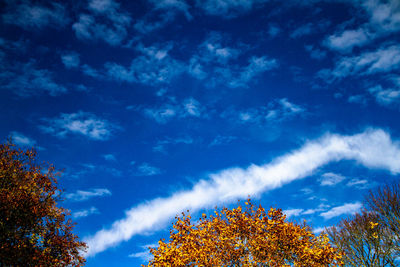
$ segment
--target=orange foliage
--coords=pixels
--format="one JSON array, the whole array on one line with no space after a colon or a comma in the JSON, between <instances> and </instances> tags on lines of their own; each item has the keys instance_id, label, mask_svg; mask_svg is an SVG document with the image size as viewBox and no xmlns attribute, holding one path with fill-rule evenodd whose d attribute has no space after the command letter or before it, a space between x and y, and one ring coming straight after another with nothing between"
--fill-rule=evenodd
<instances>
[{"instance_id":1,"label":"orange foliage","mask_svg":"<svg viewBox=\"0 0 400 267\"><path fill-rule=\"evenodd\" d=\"M220 212L216 211L214 216L207 217L204 213L198 223L193 224L190 216L183 213L183 217L177 219L170 234L170 242L159 241L158 248L150 250L154 257L147 266L285 266L341 266L341 254L330 245L327 235L315 236L306 225L299 225L291 222L287 222L281 210L271 209L267 213L261 206L257 208L249 201L247 201L244 211L241 206L232 210L225 208Z\"/></svg>"},{"instance_id":2,"label":"orange foliage","mask_svg":"<svg viewBox=\"0 0 400 267\"><path fill-rule=\"evenodd\" d=\"M0 266L64 266L69 265L82 266L86 260L79 254L86 248L86 244L79 241L77 236L72 233L74 224L66 218L67 210L57 206L57 201L61 200L61 192L57 187L56 173L53 166L46 167L35 162L36 152L32 150L23 151L15 148L13 144L0 144Z\"/></svg>"}]
</instances>

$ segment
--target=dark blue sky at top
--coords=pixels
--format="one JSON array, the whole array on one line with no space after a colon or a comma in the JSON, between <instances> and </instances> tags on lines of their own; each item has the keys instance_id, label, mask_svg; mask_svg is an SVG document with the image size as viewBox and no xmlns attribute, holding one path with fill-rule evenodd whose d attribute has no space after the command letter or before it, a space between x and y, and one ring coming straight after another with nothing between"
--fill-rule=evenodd
<instances>
[{"instance_id":1,"label":"dark blue sky at top","mask_svg":"<svg viewBox=\"0 0 400 267\"><path fill-rule=\"evenodd\" d=\"M118 1L114 0L66 1L10 1L0 2L0 107L0 135L4 141L10 136L21 147L37 147L40 158L65 171L59 182L65 190L65 203L77 224L76 231L89 245L88 266L137 266L149 259L145 248L168 236L168 228L175 215L188 208L195 214L200 210L208 212L217 205L232 205L249 195L258 203L283 209L291 220L307 219L316 232L359 210L365 193L372 188L397 179L399 168L400 43L400 5L398 1L328 1L209 0L205 1L165 0Z\"/></svg>"}]
</instances>

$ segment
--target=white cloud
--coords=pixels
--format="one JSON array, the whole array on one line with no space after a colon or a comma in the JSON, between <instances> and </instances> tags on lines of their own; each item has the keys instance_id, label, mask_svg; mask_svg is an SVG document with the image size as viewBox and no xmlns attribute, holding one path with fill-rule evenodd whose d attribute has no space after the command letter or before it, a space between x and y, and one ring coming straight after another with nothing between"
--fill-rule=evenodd
<instances>
[{"instance_id":1,"label":"white cloud","mask_svg":"<svg viewBox=\"0 0 400 267\"><path fill-rule=\"evenodd\" d=\"M69 52L62 55L61 54L61 58L62 62L67 69L74 68L78 67L80 63L80 61L79 54L75 52Z\"/></svg>"},{"instance_id":2,"label":"white cloud","mask_svg":"<svg viewBox=\"0 0 400 267\"><path fill-rule=\"evenodd\" d=\"M303 37L301 36L309 35L313 33L313 25L312 23L308 23L304 25L302 25L293 31L290 35L290 37L295 39L296 38Z\"/></svg>"},{"instance_id":3,"label":"white cloud","mask_svg":"<svg viewBox=\"0 0 400 267\"><path fill-rule=\"evenodd\" d=\"M189 98L185 100L183 104L185 110L188 115L196 117L200 117L201 113L201 108L200 103L196 100L192 98Z\"/></svg>"},{"instance_id":4,"label":"white cloud","mask_svg":"<svg viewBox=\"0 0 400 267\"><path fill-rule=\"evenodd\" d=\"M156 198L133 207L127 211L125 217L114 222L110 227L100 230L92 236L86 237L85 241L89 245L88 256L92 256L129 239L133 236L148 231L154 231L163 226L183 210L189 209L193 212L200 209L213 207L219 204L247 198L250 194L253 198L268 190L274 189L299 179L309 176L320 167L333 161L346 160L353 160L369 168L378 168L385 169L394 174L400 173L400 146L398 142L392 141L388 133L381 130L371 129L356 135L347 136L328 134L317 140L308 142L300 148L277 158L271 162L261 166L252 165L247 168L230 168L216 173L210 174L208 179L200 180L190 189L177 192L166 198ZM321 216L329 218L355 210L359 204L350 204L341 208L337 207Z\"/></svg>"},{"instance_id":5,"label":"white cloud","mask_svg":"<svg viewBox=\"0 0 400 267\"><path fill-rule=\"evenodd\" d=\"M323 227L318 227L313 229L313 233L317 235L324 231L326 229Z\"/></svg>"},{"instance_id":6,"label":"white cloud","mask_svg":"<svg viewBox=\"0 0 400 267\"><path fill-rule=\"evenodd\" d=\"M341 206L338 206L333 208L328 211L321 213L320 216L321 216L325 219L329 219L343 215L349 215L353 214L357 212L362 208L362 204L359 202L355 202L357 203L347 203Z\"/></svg>"},{"instance_id":7,"label":"white cloud","mask_svg":"<svg viewBox=\"0 0 400 267\"><path fill-rule=\"evenodd\" d=\"M119 45L127 36L128 27L130 26L131 18L127 13L120 11L120 5L112 0L90 0L88 7L90 14L84 13L80 14L78 21L73 24L72 27L78 39L87 40L102 40L111 45Z\"/></svg>"},{"instance_id":8,"label":"white cloud","mask_svg":"<svg viewBox=\"0 0 400 267\"><path fill-rule=\"evenodd\" d=\"M233 88L243 87L247 87L249 83L253 81L256 76L258 76L267 71L277 68L279 65L277 60L266 56L253 56L248 58L248 64L243 64L242 60L238 60L239 56L244 52L246 45L242 44L237 45L237 47L231 47L227 45L229 38L217 32L212 32L198 47L198 52L192 56L187 66L187 72L194 77L201 80L207 78L209 79L207 85L212 86L221 85Z\"/></svg>"},{"instance_id":9,"label":"white cloud","mask_svg":"<svg viewBox=\"0 0 400 267\"><path fill-rule=\"evenodd\" d=\"M197 100L193 98L185 98L180 105L174 100L169 101L172 103L166 103L159 107L149 108L143 108L144 115L150 118L155 120L157 123L164 124L171 120L173 117L180 118L194 117L199 118L206 116L205 111L201 104Z\"/></svg>"},{"instance_id":10,"label":"white cloud","mask_svg":"<svg viewBox=\"0 0 400 267\"><path fill-rule=\"evenodd\" d=\"M320 184L323 186L332 186L337 184L341 182L345 179L345 177L339 174L337 174L329 172L330 173L324 173L321 178L320 180Z\"/></svg>"},{"instance_id":11,"label":"white cloud","mask_svg":"<svg viewBox=\"0 0 400 267\"><path fill-rule=\"evenodd\" d=\"M350 180L347 184L347 186L352 187L354 186L359 188L363 188L367 187L368 181L369 180L363 179L355 179L357 178Z\"/></svg>"},{"instance_id":12,"label":"white cloud","mask_svg":"<svg viewBox=\"0 0 400 267\"><path fill-rule=\"evenodd\" d=\"M69 200L76 201L85 201L91 198L96 197L110 196L111 194L111 192L107 189L101 188L97 188L99 189L94 189L87 191L82 190L78 190L74 193L69 193L65 195L65 198Z\"/></svg>"},{"instance_id":13,"label":"white cloud","mask_svg":"<svg viewBox=\"0 0 400 267\"><path fill-rule=\"evenodd\" d=\"M307 50L310 54L310 57L314 59L320 60L324 59L327 55L326 51L320 50L322 49L317 48L312 45L307 45L305 46L306 52Z\"/></svg>"},{"instance_id":14,"label":"white cloud","mask_svg":"<svg viewBox=\"0 0 400 267\"><path fill-rule=\"evenodd\" d=\"M45 123L38 127L44 132L49 133L58 137L64 137L68 134L77 134L82 135L94 140L106 140L110 137L113 130L118 129L118 127L112 124L106 120L99 118L92 113L79 111L80 112L68 114L63 113L62 112L58 118L45 118L41 120Z\"/></svg>"},{"instance_id":15,"label":"white cloud","mask_svg":"<svg viewBox=\"0 0 400 267\"><path fill-rule=\"evenodd\" d=\"M223 36L223 35L217 32L211 32L206 39L199 47L200 53L199 59L206 62L210 62L215 61L219 63L226 63L232 59L238 57L241 52L239 49L230 47L226 45L227 41Z\"/></svg>"},{"instance_id":16,"label":"white cloud","mask_svg":"<svg viewBox=\"0 0 400 267\"><path fill-rule=\"evenodd\" d=\"M36 145L36 141L28 137L21 133L13 131L13 132L10 133L11 138L12 136L12 141L17 145L25 147L32 147Z\"/></svg>"},{"instance_id":17,"label":"white cloud","mask_svg":"<svg viewBox=\"0 0 400 267\"><path fill-rule=\"evenodd\" d=\"M12 64L7 64L7 70L0 72L0 84L4 88L12 91L18 95L24 97L28 97L36 95L40 93L45 92L52 96L56 96L67 92L67 89L62 85L56 82L53 77L53 72L46 69L42 69L38 67L35 61L29 61L31 62L23 63L15 62Z\"/></svg>"},{"instance_id":18,"label":"white cloud","mask_svg":"<svg viewBox=\"0 0 400 267\"><path fill-rule=\"evenodd\" d=\"M281 98L283 99L279 99L279 103L281 106L284 113L291 114L300 113L306 111L301 107L288 101L287 98Z\"/></svg>"},{"instance_id":19,"label":"white cloud","mask_svg":"<svg viewBox=\"0 0 400 267\"><path fill-rule=\"evenodd\" d=\"M312 209L308 209L303 212L302 211L302 215L309 215L326 210L328 207L329 209L329 205L327 205L322 203L316 208Z\"/></svg>"},{"instance_id":20,"label":"white cloud","mask_svg":"<svg viewBox=\"0 0 400 267\"><path fill-rule=\"evenodd\" d=\"M256 76L260 74L269 70L277 68L279 64L276 59L271 59L264 56L259 57L253 57L249 59L249 64L243 68L238 72L238 79L236 75L226 71L230 71L225 68L225 74L230 81L228 84L229 86L234 88L239 87L247 87L247 83L251 81Z\"/></svg>"},{"instance_id":21,"label":"white cloud","mask_svg":"<svg viewBox=\"0 0 400 267\"><path fill-rule=\"evenodd\" d=\"M293 216L298 216L302 214L304 210L302 209L287 209L289 210L284 210L283 213L287 216L285 217L289 218Z\"/></svg>"},{"instance_id":22,"label":"white cloud","mask_svg":"<svg viewBox=\"0 0 400 267\"><path fill-rule=\"evenodd\" d=\"M393 104L396 104L400 102L400 89L393 89L391 88L387 89L383 89L381 85L378 85L368 90L376 99L377 102L381 105L385 106L389 106Z\"/></svg>"},{"instance_id":23,"label":"white cloud","mask_svg":"<svg viewBox=\"0 0 400 267\"><path fill-rule=\"evenodd\" d=\"M388 32L392 32L400 30L400 4L398 0L378 1L380 0L368 0L362 2L362 5L367 11L370 15L370 19L369 23L371 27L382 34Z\"/></svg>"},{"instance_id":24,"label":"white cloud","mask_svg":"<svg viewBox=\"0 0 400 267\"><path fill-rule=\"evenodd\" d=\"M184 14L188 20L192 20L192 16L189 11L189 6L186 2L185 0L149 0L155 7L157 9L161 9L168 10L170 13L172 9L173 10L179 11L183 13L185 13Z\"/></svg>"},{"instance_id":25,"label":"white cloud","mask_svg":"<svg viewBox=\"0 0 400 267\"><path fill-rule=\"evenodd\" d=\"M168 22L172 21L174 17L174 14L168 12L163 14L161 18L157 21L144 18L137 20L135 24L134 25L135 30L143 34L146 34L156 30L160 29L165 26ZM148 15L150 14L152 13L148 13Z\"/></svg>"},{"instance_id":26,"label":"white cloud","mask_svg":"<svg viewBox=\"0 0 400 267\"><path fill-rule=\"evenodd\" d=\"M167 153L165 146L169 145L186 144L186 145L193 144L194 142L193 138L192 138L189 136L181 136L183 137L169 138L168 137L162 140L157 141L156 145L154 146L153 147L153 151L165 153Z\"/></svg>"},{"instance_id":27,"label":"white cloud","mask_svg":"<svg viewBox=\"0 0 400 267\"><path fill-rule=\"evenodd\" d=\"M329 205L328 205L321 203L317 208L304 210L305 209L290 209L282 211L287 215L288 218L292 216L296 216L309 215L314 214L318 212L321 212L329 208Z\"/></svg>"},{"instance_id":28,"label":"white cloud","mask_svg":"<svg viewBox=\"0 0 400 267\"><path fill-rule=\"evenodd\" d=\"M157 122L163 124L167 122L172 118L176 116L178 107L171 105L165 105L159 108L148 108L144 109L144 114L150 118L154 119Z\"/></svg>"},{"instance_id":29,"label":"white cloud","mask_svg":"<svg viewBox=\"0 0 400 267\"><path fill-rule=\"evenodd\" d=\"M337 34L329 36L324 43L326 46L333 50L337 50L343 52L351 52L352 48L356 46L361 46L367 43L371 40L371 34L365 31L367 30L361 28L360 29L354 30L347 30Z\"/></svg>"},{"instance_id":30,"label":"white cloud","mask_svg":"<svg viewBox=\"0 0 400 267\"><path fill-rule=\"evenodd\" d=\"M88 76L92 77L93 78L100 78L102 77L100 73L97 70L90 66L86 64L83 64L81 68L83 73Z\"/></svg>"},{"instance_id":31,"label":"white cloud","mask_svg":"<svg viewBox=\"0 0 400 267\"><path fill-rule=\"evenodd\" d=\"M268 28L267 32L270 37L273 38L278 35L281 31L281 28L280 30L279 26L273 24L269 24L268 27Z\"/></svg>"},{"instance_id":32,"label":"white cloud","mask_svg":"<svg viewBox=\"0 0 400 267\"><path fill-rule=\"evenodd\" d=\"M305 108L291 102L286 98L277 99L268 103L266 106L239 111L229 111L222 114L222 117L227 117L232 120L236 122L238 121L244 123L256 123L260 124L269 123L278 123L292 118L296 116L300 116L306 112Z\"/></svg>"},{"instance_id":33,"label":"white cloud","mask_svg":"<svg viewBox=\"0 0 400 267\"><path fill-rule=\"evenodd\" d=\"M223 16L228 18L237 16L244 13L248 12L253 9L256 5L261 4L269 0L207 0L203 1L201 0L196 0L196 5L203 9L207 14L212 15Z\"/></svg>"},{"instance_id":34,"label":"white cloud","mask_svg":"<svg viewBox=\"0 0 400 267\"><path fill-rule=\"evenodd\" d=\"M238 137L234 136L226 136L218 135L210 142L209 147L222 145L229 144L238 139Z\"/></svg>"},{"instance_id":35,"label":"white cloud","mask_svg":"<svg viewBox=\"0 0 400 267\"><path fill-rule=\"evenodd\" d=\"M137 166L137 171L133 174L136 176L149 176L158 175L162 173L160 169L156 167L151 165L148 163L142 163L141 165Z\"/></svg>"},{"instance_id":36,"label":"white cloud","mask_svg":"<svg viewBox=\"0 0 400 267\"><path fill-rule=\"evenodd\" d=\"M346 29L328 37L324 42L325 45L333 50L344 52L351 52L354 47L357 46L362 47L362 46L371 42L375 39L400 30L400 5L398 0L390 0L386 1L376 0L368 0L364 1L353 1L357 8L364 9L369 17L367 22L363 24L358 28L354 29Z\"/></svg>"},{"instance_id":37,"label":"white cloud","mask_svg":"<svg viewBox=\"0 0 400 267\"><path fill-rule=\"evenodd\" d=\"M104 154L103 157L105 160L110 161L116 161L117 160L115 156L112 154Z\"/></svg>"},{"instance_id":38,"label":"white cloud","mask_svg":"<svg viewBox=\"0 0 400 267\"><path fill-rule=\"evenodd\" d=\"M366 104L367 106L368 101L365 95L361 94L357 95L352 95L348 97L347 101L350 103L357 103L365 106Z\"/></svg>"},{"instance_id":39,"label":"white cloud","mask_svg":"<svg viewBox=\"0 0 400 267\"><path fill-rule=\"evenodd\" d=\"M344 57L339 60L336 64L335 68L331 70L324 69L319 72L320 77L324 79L329 82L349 76L356 75L362 75L378 73L386 73L400 68L400 46L392 45L392 46L381 48L375 51L370 52L366 52L358 56L348 57Z\"/></svg>"},{"instance_id":40,"label":"white cloud","mask_svg":"<svg viewBox=\"0 0 400 267\"><path fill-rule=\"evenodd\" d=\"M48 2L47 6L32 3L32 2L27 0L23 1L6 1L7 4L6 11L2 16L4 22L10 24L14 24L26 29L30 29L35 28L40 29L48 26L56 28L60 27L64 27L69 21L65 7L59 3L53 2Z\"/></svg>"},{"instance_id":41,"label":"white cloud","mask_svg":"<svg viewBox=\"0 0 400 267\"><path fill-rule=\"evenodd\" d=\"M173 49L171 44L167 44L163 47L157 46L146 47L142 45L138 45L136 48L141 54L133 59L130 66L126 67L113 62L109 62L104 65L109 78L119 81L142 83L148 85L157 85L170 82L175 77L184 72L186 68L183 63L175 59L169 55L169 50Z\"/></svg>"},{"instance_id":42,"label":"white cloud","mask_svg":"<svg viewBox=\"0 0 400 267\"><path fill-rule=\"evenodd\" d=\"M78 211L72 213L72 217L76 219L79 218L86 217L93 214L99 214L99 212L97 208L95 207L91 207L90 209L86 209Z\"/></svg>"},{"instance_id":43,"label":"white cloud","mask_svg":"<svg viewBox=\"0 0 400 267\"><path fill-rule=\"evenodd\" d=\"M149 244L142 246L141 247L141 248L143 251L130 254L130 255L127 256L133 258L138 258L142 260L144 262L149 262L153 257L153 255L149 252L149 248L154 248L158 247L158 243L154 243L156 244Z\"/></svg>"}]
</instances>

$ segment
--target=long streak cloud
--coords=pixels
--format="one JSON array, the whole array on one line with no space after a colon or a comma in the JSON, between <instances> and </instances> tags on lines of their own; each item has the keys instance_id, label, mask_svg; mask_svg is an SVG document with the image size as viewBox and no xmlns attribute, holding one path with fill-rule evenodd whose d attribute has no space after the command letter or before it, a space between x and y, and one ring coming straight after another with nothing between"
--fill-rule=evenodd
<instances>
[{"instance_id":1,"label":"long streak cloud","mask_svg":"<svg viewBox=\"0 0 400 267\"><path fill-rule=\"evenodd\" d=\"M87 256L92 256L131 238L135 235L154 230L163 226L182 211L189 209L193 212L200 209L214 206L218 204L257 195L266 191L280 187L293 181L307 177L317 169L326 164L342 160L353 160L366 167L384 169L393 174L400 174L400 146L397 141L393 141L388 133L380 129L369 129L361 133L350 136L327 134L316 140L307 142L300 148L277 158L265 165L251 165L246 168L232 168L208 175L208 179L198 181L191 189L178 192L166 198L157 198L133 207L126 211L125 217L114 222L110 228L100 230L85 240L89 247Z\"/></svg>"}]
</instances>

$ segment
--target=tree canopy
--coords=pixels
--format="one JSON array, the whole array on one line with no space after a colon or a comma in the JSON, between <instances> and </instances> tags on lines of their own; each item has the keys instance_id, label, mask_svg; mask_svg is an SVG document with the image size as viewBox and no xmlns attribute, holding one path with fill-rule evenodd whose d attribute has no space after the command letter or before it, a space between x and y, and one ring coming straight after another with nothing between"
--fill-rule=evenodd
<instances>
[{"instance_id":1,"label":"tree canopy","mask_svg":"<svg viewBox=\"0 0 400 267\"><path fill-rule=\"evenodd\" d=\"M37 155L36 150L30 149L25 151L17 148L12 143L0 144L0 266L82 266L86 260L81 256L82 250L86 250L86 244L79 241L78 237L72 232L74 225L68 217L68 211L57 205L61 199L61 190L57 188L57 173L52 165L38 164L36 159Z\"/></svg>"},{"instance_id":2,"label":"tree canopy","mask_svg":"<svg viewBox=\"0 0 400 267\"><path fill-rule=\"evenodd\" d=\"M325 229L333 243L343 254L343 261L348 266L398 266L400 254L400 183L398 182L391 185L387 185L371 191L365 198L365 204L362 211L349 218L342 220L338 225Z\"/></svg>"},{"instance_id":3,"label":"tree canopy","mask_svg":"<svg viewBox=\"0 0 400 267\"><path fill-rule=\"evenodd\" d=\"M203 214L198 222L192 222L190 214L183 213L181 217L177 217L170 234L170 241L160 240L158 248L149 248L154 257L147 266L294 266L341 266L341 255L335 248L331 246L327 235L315 236L307 225L302 225L287 221L281 210L271 208L267 213L260 205L257 209L249 200L243 209L240 205L232 210L225 208L209 217Z\"/></svg>"}]
</instances>

